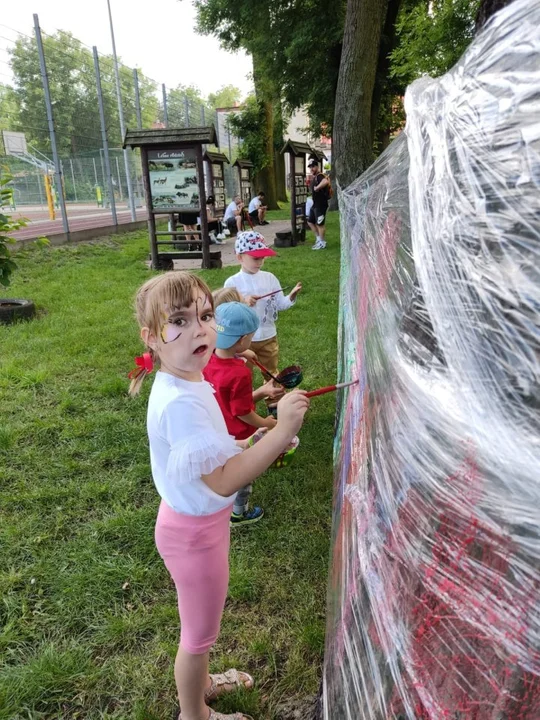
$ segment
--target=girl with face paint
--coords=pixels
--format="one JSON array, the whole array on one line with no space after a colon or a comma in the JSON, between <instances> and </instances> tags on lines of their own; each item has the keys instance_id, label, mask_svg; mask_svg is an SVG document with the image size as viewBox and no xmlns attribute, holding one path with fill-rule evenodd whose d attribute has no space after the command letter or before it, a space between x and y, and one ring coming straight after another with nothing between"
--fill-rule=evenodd
<instances>
[{"instance_id":1,"label":"girl with face paint","mask_svg":"<svg viewBox=\"0 0 540 720\"><path fill-rule=\"evenodd\" d=\"M219 675L209 675L209 652L218 636L229 580L229 519L237 491L252 482L270 466L289 444L301 426L310 401L301 390L289 393L278 403L278 424L250 449L245 441L236 441L229 435L212 387L203 378L202 372L217 345L212 293L198 276L183 272L171 272L154 277L141 287L136 297L136 312L147 353L136 361L140 367L132 379L130 394L137 394L144 379L154 364L160 365L149 398L147 421L153 479L161 499L155 530L157 548L176 586L181 626L180 641L175 663L175 677L180 707L179 720L249 720L249 716L242 713L223 715L207 706L222 694L240 687L251 688L254 681L248 673L231 670Z\"/></svg>"}]
</instances>

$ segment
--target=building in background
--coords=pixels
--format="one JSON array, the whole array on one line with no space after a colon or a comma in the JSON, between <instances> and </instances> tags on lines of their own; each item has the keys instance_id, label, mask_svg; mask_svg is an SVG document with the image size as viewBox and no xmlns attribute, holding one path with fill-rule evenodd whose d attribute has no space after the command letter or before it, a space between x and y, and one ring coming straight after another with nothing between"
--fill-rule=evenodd
<instances>
[{"instance_id":1,"label":"building in background","mask_svg":"<svg viewBox=\"0 0 540 720\"><path fill-rule=\"evenodd\" d=\"M309 118L305 108L300 108L293 113L290 119L285 135L285 139L300 142L307 143L312 147L326 156L325 166L331 163L331 139L324 136L316 137L309 132ZM290 156L287 152L285 156L285 167L287 182L290 174Z\"/></svg>"}]
</instances>

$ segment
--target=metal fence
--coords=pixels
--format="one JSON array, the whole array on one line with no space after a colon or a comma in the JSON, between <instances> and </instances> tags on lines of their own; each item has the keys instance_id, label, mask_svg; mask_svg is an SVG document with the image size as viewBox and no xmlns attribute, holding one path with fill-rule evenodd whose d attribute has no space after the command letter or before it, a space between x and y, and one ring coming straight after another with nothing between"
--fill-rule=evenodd
<instances>
[{"instance_id":1,"label":"metal fence","mask_svg":"<svg viewBox=\"0 0 540 720\"><path fill-rule=\"evenodd\" d=\"M105 166L105 154L102 148L85 154L78 154L59 158L65 200L66 204L87 204L109 208L111 204L108 176ZM47 206L47 191L44 171L12 155L0 157L0 165L6 167L13 179L11 184L15 206ZM122 148L112 148L109 152L111 183L116 204L120 207L128 205L128 188ZM129 172L132 179L132 190L136 208L144 207L144 200L139 157L133 152L129 157ZM53 184L54 194L57 188ZM58 198L55 205L59 207Z\"/></svg>"},{"instance_id":2,"label":"metal fence","mask_svg":"<svg viewBox=\"0 0 540 720\"><path fill-rule=\"evenodd\" d=\"M145 215L140 156L137 151L124 151L120 148L125 127L190 127L215 124L220 148L233 162L238 155L239 141L229 130L223 115L178 89L171 89L136 70L116 62L113 56L99 53L96 47L90 48L61 30L49 35L40 28L38 16L34 14L34 34L25 34L0 24L0 129L6 131L24 133L19 147L0 149L0 166L6 166L13 177L13 198L15 206L44 208L62 218L65 230L69 232L69 219L89 209L110 210L113 223L117 224L117 212L130 213L133 221L138 211ZM237 191L237 175L231 165L226 166L225 181L227 196L232 197ZM20 95L17 102L10 102L9 92Z\"/></svg>"}]
</instances>

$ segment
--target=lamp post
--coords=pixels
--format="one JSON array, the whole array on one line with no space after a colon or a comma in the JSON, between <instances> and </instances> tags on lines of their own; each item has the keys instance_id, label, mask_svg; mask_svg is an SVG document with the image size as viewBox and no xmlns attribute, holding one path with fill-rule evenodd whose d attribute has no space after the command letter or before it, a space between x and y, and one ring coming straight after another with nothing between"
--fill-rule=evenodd
<instances>
[{"instance_id":1,"label":"lamp post","mask_svg":"<svg viewBox=\"0 0 540 720\"><path fill-rule=\"evenodd\" d=\"M122 140L122 143L125 136L125 130L121 92L120 79L117 56L115 42L110 0L107 0L108 11L109 15L111 36L115 73L117 94L119 117ZM130 173L129 166L129 161L127 149L123 149L126 179L132 223L136 221L136 212Z\"/></svg>"}]
</instances>

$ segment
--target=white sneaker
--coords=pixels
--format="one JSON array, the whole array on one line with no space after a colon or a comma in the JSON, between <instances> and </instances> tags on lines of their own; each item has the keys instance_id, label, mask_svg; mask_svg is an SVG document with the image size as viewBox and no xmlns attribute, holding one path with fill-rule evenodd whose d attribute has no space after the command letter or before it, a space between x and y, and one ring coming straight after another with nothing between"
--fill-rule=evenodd
<instances>
[{"instance_id":1,"label":"white sneaker","mask_svg":"<svg viewBox=\"0 0 540 720\"><path fill-rule=\"evenodd\" d=\"M224 233L221 233L217 235L217 239L220 240L225 240L225 236L226 237Z\"/></svg>"},{"instance_id":2,"label":"white sneaker","mask_svg":"<svg viewBox=\"0 0 540 720\"><path fill-rule=\"evenodd\" d=\"M315 244L312 246L312 250L317 250L324 249L326 246L326 242L321 240L322 239L318 238Z\"/></svg>"},{"instance_id":3,"label":"white sneaker","mask_svg":"<svg viewBox=\"0 0 540 720\"><path fill-rule=\"evenodd\" d=\"M224 229L223 232L226 236L230 236L231 233L230 232L228 229Z\"/></svg>"}]
</instances>

